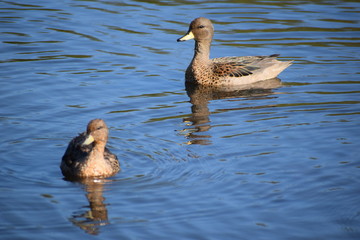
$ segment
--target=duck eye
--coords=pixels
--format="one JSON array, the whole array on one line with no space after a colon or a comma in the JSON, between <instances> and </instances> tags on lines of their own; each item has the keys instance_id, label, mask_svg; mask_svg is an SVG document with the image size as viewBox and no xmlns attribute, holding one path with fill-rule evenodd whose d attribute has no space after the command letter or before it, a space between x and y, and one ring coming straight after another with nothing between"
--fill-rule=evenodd
<instances>
[{"instance_id":1,"label":"duck eye","mask_svg":"<svg viewBox=\"0 0 360 240\"><path fill-rule=\"evenodd\" d=\"M197 28L205 28L205 26L203 25L201 25Z\"/></svg>"},{"instance_id":2,"label":"duck eye","mask_svg":"<svg viewBox=\"0 0 360 240\"><path fill-rule=\"evenodd\" d=\"M96 129L99 130L103 128L103 126L102 128L101 126Z\"/></svg>"}]
</instances>

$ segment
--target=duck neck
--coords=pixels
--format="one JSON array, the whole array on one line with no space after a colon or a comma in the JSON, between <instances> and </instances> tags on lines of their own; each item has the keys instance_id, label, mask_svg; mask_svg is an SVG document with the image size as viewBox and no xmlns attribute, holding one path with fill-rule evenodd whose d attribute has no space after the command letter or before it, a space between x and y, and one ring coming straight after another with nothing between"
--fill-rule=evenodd
<instances>
[{"instance_id":1,"label":"duck neck","mask_svg":"<svg viewBox=\"0 0 360 240\"><path fill-rule=\"evenodd\" d=\"M206 40L202 40L200 41L195 41L195 49L194 54L193 61L205 62L209 61L210 53L211 39L210 41Z\"/></svg>"},{"instance_id":2,"label":"duck neck","mask_svg":"<svg viewBox=\"0 0 360 240\"><path fill-rule=\"evenodd\" d=\"M104 157L104 153L106 142L105 144L102 142L94 142L94 144L93 148L91 152L91 156L90 159L99 160L99 159L103 159Z\"/></svg>"}]
</instances>

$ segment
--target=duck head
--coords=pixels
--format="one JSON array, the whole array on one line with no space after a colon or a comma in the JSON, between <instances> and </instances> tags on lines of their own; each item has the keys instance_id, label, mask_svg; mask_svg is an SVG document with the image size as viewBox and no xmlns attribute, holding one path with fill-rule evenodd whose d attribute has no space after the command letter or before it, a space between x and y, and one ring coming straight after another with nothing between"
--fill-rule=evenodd
<instances>
[{"instance_id":1,"label":"duck head","mask_svg":"<svg viewBox=\"0 0 360 240\"><path fill-rule=\"evenodd\" d=\"M88 145L94 142L95 144L100 143L105 144L105 146L108 139L108 128L104 120L100 119L94 119L90 121L87 126L86 138L82 144L84 147L84 145Z\"/></svg>"},{"instance_id":2,"label":"duck head","mask_svg":"<svg viewBox=\"0 0 360 240\"><path fill-rule=\"evenodd\" d=\"M211 41L213 37L214 33L214 28L212 22L208 19L203 17L199 17L199 18L194 19L190 24L188 32L182 37L176 40L180 42L188 40L193 39L198 42L203 41Z\"/></svg>"}]
</instances>

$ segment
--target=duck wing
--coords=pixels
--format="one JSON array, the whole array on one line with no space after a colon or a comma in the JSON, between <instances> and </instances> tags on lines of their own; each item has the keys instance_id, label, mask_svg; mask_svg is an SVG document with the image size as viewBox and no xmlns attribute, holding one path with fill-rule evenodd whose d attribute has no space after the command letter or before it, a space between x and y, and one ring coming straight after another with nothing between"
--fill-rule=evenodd
<instances>
[{"instance_id":1,"label":"duck wing","mask_svg":"<svg viewBox=\"0 0 360 240\"><path fill-rule=\"evenodd\" d=\"M84 146L82 146L82 144L86 138L86 134L85 132L80 134L76 137L71 140L62 158L62 162L63 162L69 167L75 166L77 162L81 161L81 160L85 159L91 150L92 145Z\"/></svg>"},{"instance_id":2,"label":"duck wing","mask_svg":"<svg viewBox=\"0 0 360 240\"><path fill-rule=\"evenodd\" d=\"M238 77L247 76L253 74L253 70L257 69L258 68L249 66L236 62L229 62L227 63L220 63L214 64L213 69L214 74L221 77Z\"/></svg>"},{"instance_id":3,"label":"duck wing","mask_svg":"<svg viewBox=\"0 0 360 240\"><path fill-rule=\"evenodd\" d=\"M261 63L267 60L273 59L280 55L277 54L267 56L254 56L232 57L226 57L216 58L212 59L214 68L213 69L214 73L222 77L239 77L251 75L255 70L260 69L262 65Z\"/></svg>"},{"instance_id":4,"label":"duck wing","mask_svg":"<svg viewBox=\"0 0 360 240\"><path fill-rule=\"evenodd\" d=\"M109 149L105 147L104 154L104 158L111 166L114 171L114 172L118 172L120 169L120 164L116 155L112 153Z\"/></svg>"}]
</instances>

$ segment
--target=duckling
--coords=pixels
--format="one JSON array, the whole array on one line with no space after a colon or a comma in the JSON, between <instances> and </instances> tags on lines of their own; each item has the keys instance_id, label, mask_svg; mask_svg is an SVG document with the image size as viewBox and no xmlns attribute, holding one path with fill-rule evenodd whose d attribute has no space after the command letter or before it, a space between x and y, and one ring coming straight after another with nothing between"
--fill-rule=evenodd
<instances>
[{"instance_id":1,"label":"duckling","mask_svg":"<svg viewBox=\"0 0 360 240\"><path fill-rule=\"evenodd\" d=\"M288 61L282 62L275 59L280 55L276 54L268 56L254 56L232 57L225 57L210 59L210 48L214 32L214 28L212 23L208 18L200 17L193 20L190 24L188 32L182 37L177 40L179 42L194 39L195 43L194 55L192 60L186 71L185 76L186 81L198 84L213 86L225 86L249 84L264 80L275 78L285 69L292 64L292 61Z\"/></svg>"},{"instance_id":2,"label":"duckling","mask_svg":"<svg viewBox=\"0 0 360 240\"><path fill-rule=\"evenodd\" d=\"M96 177L103 178L112 176L120 171L120 165L117 156L112 153L105 147L108 139L108 128L104 120L100 119L92 119L87 126L87 131L80 134L71 140L62 158L60 167L63 175L67 178L81 178Z\"/></svg>"}]
</instances>

